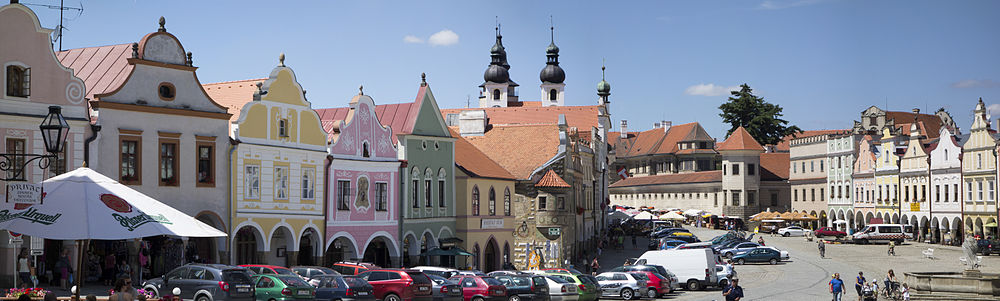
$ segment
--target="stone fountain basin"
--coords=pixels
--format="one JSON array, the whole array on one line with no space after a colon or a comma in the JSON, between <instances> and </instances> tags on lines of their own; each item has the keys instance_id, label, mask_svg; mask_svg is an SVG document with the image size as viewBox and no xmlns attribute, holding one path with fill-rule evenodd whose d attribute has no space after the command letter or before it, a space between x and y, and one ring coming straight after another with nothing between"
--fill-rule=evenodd
<instances>
[{"instance_id":1,"label":"stone fountain basin","mask_svg":"<svg viewBox=\"0 0 1000 301\"><path fill-rule=\"evenodd\" d=\"M955 294L966 294L976 296L1000 296L1000 274L994 273L980 273L977 271L968 271L964 272L912 272L904 273L905 277L904 281L910 286L911 290L921 294L934 294L938 293Z\"/></svg>"}]
</instances>

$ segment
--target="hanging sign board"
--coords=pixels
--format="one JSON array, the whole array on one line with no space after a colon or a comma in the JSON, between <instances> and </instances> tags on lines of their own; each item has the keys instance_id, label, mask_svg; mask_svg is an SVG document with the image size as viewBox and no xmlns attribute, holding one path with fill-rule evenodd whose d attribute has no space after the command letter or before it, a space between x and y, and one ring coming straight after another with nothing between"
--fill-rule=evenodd
<instances>
[{"instance_id":1,"label":"hanging sign board","mask_svg":"<svg viewBox=\"0 0 1000 301\"><path fill-rule=\"evenodd\" d=\"M39 256L44 254L44 240L46 239L39 237L31 237L29 238L30 242L30 255L35 256Z\"/></svg>"},{"instance_id":2,"label":"hanging sign board","mask_svg":"<svg viewBox=\"0 0 1000 301\"><path fill-rule=\"evenodd\" d=\"M42 199L43 192L42 185L24 182L15 182L11 183L8 183L6 189L6 202L20 204L40 204Z\"/></svg>"}]
</instances>

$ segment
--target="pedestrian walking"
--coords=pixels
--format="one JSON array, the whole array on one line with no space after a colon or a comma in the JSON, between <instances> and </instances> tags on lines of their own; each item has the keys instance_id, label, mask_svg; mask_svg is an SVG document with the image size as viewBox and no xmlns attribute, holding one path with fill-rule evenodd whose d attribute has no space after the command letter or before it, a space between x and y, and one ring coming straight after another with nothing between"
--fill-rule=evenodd
<instances>
[{"instance_id":1,"label":"pedestrian walking","mask_svg":"<svg viewBox=\"0 0 1000 301\"><path fill-rule=\"evenodd\" d=\"M858 296L858 301L862 301L863 297L862 291L864 286L867 284L866 279L863 275L863 272L859 271L857 278L856 276L856 281L855 285Z\"/></svg>"},{"instance_id":2,"label":"pedestrian walking","mask_svg":"<svg viewBox=\"0 0 1000 301\"><path fill-rule=\"evenodd\" d=\"M18 257L18 275L21 281L20 286L21 288L36 287L31 285L32 268L30 265L30 261L28 257L28 251L23 248Z\"/></svg>"},{"instance_id":3,"label":"pedestrian walking","mask_svg":"<svg viewBox=\"0 0 1000 301\"><path fill-rule=\"evenodd\" d=\"M592 261L591 263L592 275L595 276L598 274L600 267L598 259L598 257L595 257Z\"/></svg>"},{"instance_id":4,"label":"pedestrian walking","mask_svg":"<svg viewBox=\"0 0 1000 301\"><path fill-rule=\"evenodd\" d=\"M738 286L739 280L738 278L733 278L729 285L723 290L723 295L726 301L737 301L741 300L743 296L743 292L742 287Z\"/></svg>"},{"instance_id":5,"label":"pedestrian walking","mask_svg":"<svg viewBox=\"0 0 1000 301\"><path fill-rule=\"evenodd\" d=\"M843 282L840 278L839 273L834 273L830 282L829 283L829 289L833 296L832 301L841 301L842 296L845 290Z\"/></svg>"},{"instance_id":6,"label":"pedestrian walking","mask_svg":"<svg viewBox=\"0 0 1000 301\"><path fill-rule=\"evenodd\" d=\"M624 234L620 234L622 235L618 235L618 245L619 249L624 249Z\"/></svg>"},{"instance_id":7,"label":"pedestrian walking","mask_svg":"<svg viewBox=\"0 0 1000 301\"><path fill-rule=\"evenodd\" d=\"M817 246L818 244L818 250L821 258L825 258L825 243L822 241L824 240L818 240Z\"/></svg>"},{"instance_id":8,"label":"pedestrian walking","mask_svg":"<svg viewBox=\"0 0 1000 301\"><path fill-rule=\"evenodd\" d=\"M894 251L895 243L895 241L889 241L887 255L891 256L895 256L896 255Z\"/></svg>"},{"instance_id":9,"label":"pedestrian walking","mask_svg":"<svg viewBox=\"0 0 1000 301\"><path fill-rule=\"evenodd\" d=\"M765 243L762 236L758 236L758 239L757 243L761 246L765 246Z\"/></svg>"},{"instance_id":10,"label":"pedestrian walking","mask_svg":"<svg viewBox=\"0 0 1000 301\"><path fill-rule=\"evenodd\" d=\"M909 301L910 299L910 291L907 283L903 283L902 286L902 296L904 301Z\"/></svg>"}]
</instances>

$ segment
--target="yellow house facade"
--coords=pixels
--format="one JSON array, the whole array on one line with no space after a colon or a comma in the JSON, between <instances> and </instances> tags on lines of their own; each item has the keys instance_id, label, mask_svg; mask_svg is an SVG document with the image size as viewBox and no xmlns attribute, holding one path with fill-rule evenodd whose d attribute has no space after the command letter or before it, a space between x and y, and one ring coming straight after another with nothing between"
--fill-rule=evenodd
<instances>
[{"instance_id":1,"label":"yellow house facade","mask_svg":"<svg viewBox=\"0 0 1000 301\"><path fill-rule=\"evenodd\" d=\"M882 218L882 223L898 223L899 219L899 206L900 202L899 193L899 155L896 154L896 138L892 133L891 129L887 126L882 129L882 136L878 150L875 173L876 195L875 218Z\"/></svg>"},{"instance_id":2,"label":"yellow house facade","mask_svg":"<svg viewBox=\"0 0 1000 301\"><path fill-rule=\"evenodd\" d=\"M461 247L473 255L466 258L465 267L486 272L503 269L504 264L512 262L511 251L515 244L513 235L514 223L512 200L514 193L514 176L504 169L457 133L453 133L457 140L455 144L455 153L456 175L455 179L457 220L456 219L457 237L463 240Z\"/></svg>"},{"instance_id":3,"label":"yellow house facade","mask_svg":"<svg viewBox=\"0 0 1000 301\"><path fill-rule=\"evenodd\" d=\"M236 264L260 263L285 266L318 264L322 256L324 231L324 193L326 153L326 133L321 126L319 115L313 111L291 69L284 65L282 54L281 64L275 67L253 96L253 100L243 106L238 120L234 122L233 131L234 146L230 154L232 172L232 262Z\"/></svg>"},{"instance_id":4,"label":"yellow house facade","mask_svg":"<svg viewBox=\"0 0 1000 301\"><path fill-rule=\"evenodd\" d=\"M962 150L962 171L964 196L963 213L965 232L980 236L987 235L996 237L997 212L996 197L997 158L995 154L996 138L989 131L990 127L986 114L986 108L981 98L974 109L974 121L970 129L970 135Z\"/></svg>"},{"instance_id":5,"label":"yellow house facade","mask_svg":"<svg viewBox=\"0 0 1000 301\"><path fill-rule=\"evenodd\" d=\"M930 189L929 172L930 166L927 153L921 141L924 136L918 123L909 124L910 131L909 138L905 153L901 159L900 165L901 203L900 211L902 216L900 223L912 225L914 230L917 241L924 241L930 231L930 209L932 205L929 201Z\"/></svg>"}]
</instances>

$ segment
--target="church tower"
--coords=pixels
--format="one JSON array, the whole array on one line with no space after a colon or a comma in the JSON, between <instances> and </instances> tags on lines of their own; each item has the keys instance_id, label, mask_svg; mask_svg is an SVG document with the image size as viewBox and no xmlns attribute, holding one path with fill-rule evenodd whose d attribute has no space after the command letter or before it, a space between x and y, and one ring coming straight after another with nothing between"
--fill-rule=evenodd
<instances>
[{"instance_id":1,"label":"church tower","mask_svg":"<svg viewBox=\"0 0 1000 301\"><path fill-rule=\"evenodd\" d=\"M484 74L484 83L480 85L481 91L479 99L479 105L481 108L492 107L499 107L516 106L519 101L515 88L519 85L510 80L509 71L510 66L507 62L506 50L502 44L502 38L498 25L496 28L496 41L490 51L491 55L491 62Z\"/></svg>"},{"instance_id":2,"label":"church tower","mask_svg":"<svg viewBox=\"0 0 1000 301\"><path fill-rule=\"evenodd\" d=\"M559 53L559 49L554 43L554 26L550 26L550 44L546 49L547 60L546 65L540 72L541 88L541 102L542 106L563 106L565 103L564 88L565 72L559 65L558 59Z\"/></svg>"}]
</instances>

